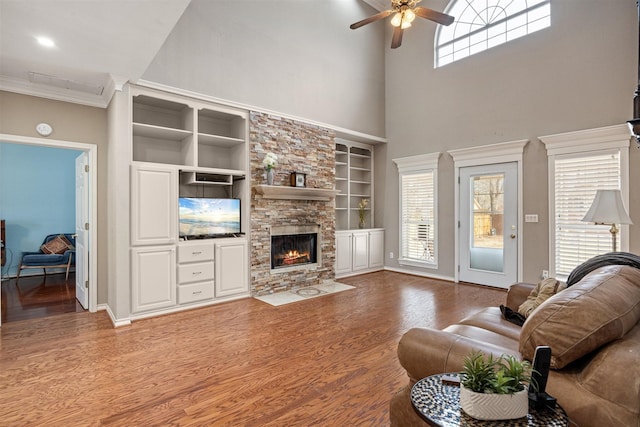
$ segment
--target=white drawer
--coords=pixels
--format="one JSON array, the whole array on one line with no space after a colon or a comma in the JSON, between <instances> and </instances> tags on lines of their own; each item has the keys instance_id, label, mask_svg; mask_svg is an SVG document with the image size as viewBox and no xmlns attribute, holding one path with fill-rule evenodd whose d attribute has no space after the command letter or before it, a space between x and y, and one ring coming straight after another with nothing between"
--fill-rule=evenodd
<instances>
[{"instance_id":1,"label":"white drawer","mask_svg":"<svg viewBox=\"0 0 640 427\"><path fill-rule=\"evenodd\" d=\"M178 265L178 283L181 284L210 280L214 279L214 262L205 262L203 263L198 263L182 265Z\"/></svg>"},{"instance_id":2,"label":"white drawer","mask_svg":"<svg viewBox=\"0 0 640 427\"><path fill-rule=\"evenodd\" d=\"M210 242L209 243L187 244L178 245L178 263L187 263L203 261L213 261L214 257L214 244Z\"/></svg>"},{"instance_id":3,"label":"white drawer","mask_svg":"<svg viewBox=\"0 0 640 427\"><path fill-rule=\"evenodd\" d=\"M180 304L197 301L214 298L214 281L203 282L178 286L178 303Z\"/></svg>"}]
</instances>

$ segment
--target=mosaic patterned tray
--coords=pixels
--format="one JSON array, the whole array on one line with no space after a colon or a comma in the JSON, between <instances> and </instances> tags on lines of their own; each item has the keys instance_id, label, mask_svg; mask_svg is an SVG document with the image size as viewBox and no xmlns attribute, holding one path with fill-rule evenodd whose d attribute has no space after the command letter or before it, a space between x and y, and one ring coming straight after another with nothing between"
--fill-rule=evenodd
<instances>
[{"instance_id":1,"label":"mosaic patterned tray","mask_svg":"<svg viewBox=\"0 0 640 427\"><path fill-rule=\"evenodd\" d=\"M498 421L483 421L472 418L466 414L460 409L459 398L459 386L443 384L441 379L443 375L458 377L458 373L450 373L431 376L418 381L413 387L410 395L412 403L417 412L428 421L438 426L447 427L469 426L520 427L568 427L568 417L562 408L558 404L554 409L530 410L528 416L519 419Z\"/></svg>"}]
</instances>

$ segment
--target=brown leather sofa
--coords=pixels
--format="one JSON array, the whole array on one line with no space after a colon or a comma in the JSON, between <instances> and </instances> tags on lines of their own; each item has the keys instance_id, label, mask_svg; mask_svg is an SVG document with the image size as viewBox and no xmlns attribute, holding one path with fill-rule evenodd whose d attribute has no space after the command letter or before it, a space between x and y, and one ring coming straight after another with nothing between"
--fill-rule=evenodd
<instances>
[{"instance_id":1,"label":"brown leather sofa","mask_svg":"<svg viewBox=\"0 0 640 427\"><path fill-rule=\"evenodd\" d=\"M506 321L498 307L487 308L442 330L415 328L405 333L399 342L398 356L409 377L409 384L395 394L390 403L391 426L422 426L427 425L411 406L410 389L419 379L438 373L460 371L465 356L473 349L496 355L509 354L531 361L537 345L549 345L552 349L551 369L546 390L564 408L573 424L580 426L640 426L640 270L629 266L614 265L597 268L577 283L546 300L529 316L522 327ZM505 306L515 310L526 299L534 285L519 283L509 289Z\"/></svg>"}]
</instances>

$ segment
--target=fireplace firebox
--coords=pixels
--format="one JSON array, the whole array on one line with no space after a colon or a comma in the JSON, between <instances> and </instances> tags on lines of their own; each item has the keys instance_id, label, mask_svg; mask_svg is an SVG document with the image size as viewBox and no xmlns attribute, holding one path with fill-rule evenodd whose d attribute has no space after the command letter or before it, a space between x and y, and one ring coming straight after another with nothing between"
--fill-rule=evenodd
<instances>
[{"instance_id":1,"label":"fireplace firebox","mask_svg":"<svg viewBox=\"0 0 640 427\"><path fill-rule=\"evenodd\" d=\"M271 235L271 268L274 269L297 266L307 264L313 264L317 263L317 241L318 237L317 233L302 233L298 234Z\"/></svg>"}]
</instances>

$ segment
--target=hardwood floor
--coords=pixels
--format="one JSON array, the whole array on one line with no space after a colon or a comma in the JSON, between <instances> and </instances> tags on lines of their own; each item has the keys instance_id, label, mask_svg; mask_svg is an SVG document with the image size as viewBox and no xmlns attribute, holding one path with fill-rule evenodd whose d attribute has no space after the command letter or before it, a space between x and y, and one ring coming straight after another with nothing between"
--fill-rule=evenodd
<instances>
[{"instance_id":1,"label":"hardwood floor","mask_svg":"<svg viewBox=\"0 0 640 427\"><path fill-rule=\"evenodd\" d=\"M456 284L390 272L379 272L339 280L357 287L355 289L277 307L250 298L210 307L133 322L132 326L114 329L106 313L70 313L44 319L25 320L2 325L0 346L0 425L21 426L142 426L163 425L188 426L388 426L388 404L392 395L409 381L396 358L397 341L405 331L416 326L442 328L486 306L504 302L505 291L472 285Z\"/></svg>"},{"instance_id":2,"label":"hardwood floor","mask_svg":"<svg viewBox=\"0 0 640 427\"><path fill-rule=\"evenodd\" d=\"M83 311L82 307L75 298L75 273L71 272L66 282L64 273L33 276L23 276L17 281L13 278L2 282L1 290L2 314L2 324L22 320L45 317L66 313Z\"/></svg>"}]
</instances>

